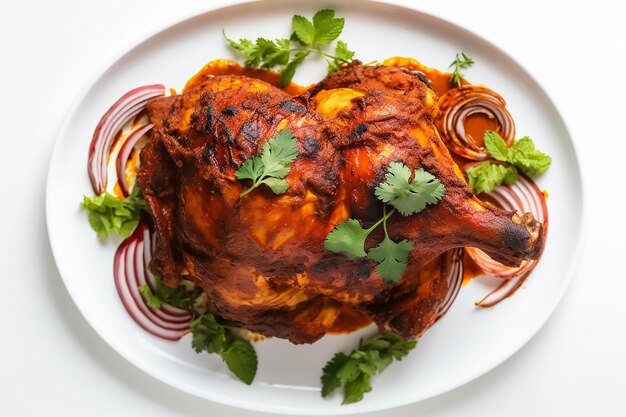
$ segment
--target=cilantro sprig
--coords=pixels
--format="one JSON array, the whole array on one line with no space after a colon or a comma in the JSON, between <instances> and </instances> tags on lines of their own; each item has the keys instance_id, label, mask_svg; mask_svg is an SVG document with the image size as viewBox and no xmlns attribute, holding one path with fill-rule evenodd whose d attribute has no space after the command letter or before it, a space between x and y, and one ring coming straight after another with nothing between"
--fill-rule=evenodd
<instances>
[{"instance_id":1,"label":"cilantro sprig","mask_svg":"<svg viewBox=\"0 0 626 417\"><path fill-rule=\"evenodd\" d=\"M191 323L192 341L192 346L197 353L206 352L219 354L230 371L243 382L249 385L253 382L258 366L258 361L256 353L250 342L238 337L228 328L219 323L214 315L207 312L195 320Z\"/></svg>"},{"instance_id":2,"label":"cilantro sprig","mask_svg":"<svg viewBox=\"0 0 626 417\"><path fill-rule=\"evenodd\" d=\"M386 332L359 343L359 347L347 355L342 352L337 353L326 365L323 369L321 378L322 388L321 395L326 398L335 391L343 386L344 390L344 398L342 404L347 404L357 402L363 399L364 394L372 390L371 381L372 376L381 373L392 363L394 359L399 361L406 357L411 350L415 348L417 341L403 341L402 337L392 332Z\"/></svg>"},{"instance_id":3,"label":"cilantro sprig","mask_svg":"<svg viewBox=\"0 0 626 417\"><path fill-rule=\"evenodd\" d=\"M241 180L246 179L252 180L252 185L239 195L243 197L262 184L264 184L271 188L274 193L281 194L287 192L288 184L284 178L289 174L292 164L298 156L297 141L292 132L286 129L279 132L271 138L263 145L261 154L253 157L245 161L235 173L236 177Z\"/></svg>"},{"instance_id":4,"label":"cilantro sprig","mask_svg":"<svg viewBox=\"0 0 626 417\"><path fill-rule=\"evenodd\" d=\"M298 66L311 54L317 54L323 57L327 64L329 73L338 70L341 64L351 62L354 54L343 41L338 41L332 54L324 50L342 33L345 22L344 18L336 18L334 10L324 9L319 11L313 16L312 21L303 16L294 15L292 19L292 33L290 39L282 38L272 40L260 37L253 41L243 38L237 42L229 38L224 33L224 37L231 47L246 58L245 64L246 68L272 68L279 67L280 84L284 86L288 84L293 77Z\"/></svg>"},{"instance_id":5,"label":"cilantro sprig","mask_svg":"<svg viewBox=\"0 0 626 417\"><path fill-rule=\"evenodd\" d=\"M189 280L182 279L177 287L173 288L165 284L159 277L155 277L156 284L154 293L148 284L141 285L138 289L146 299L147 304L154 308L161 308L164 304L168 304L177 308L188 311L193 313L202 314L206 311L206 297L202 289Z\"/></svg>"},{"instance_id":6,"label":"cilantro sprig","mask_svg":"<svg viewBox=\"0 0 626 417\"><path fill-rule=\"evenodd\" d=\"M544 173L550 166L552 161L551 157L535 148L534 142L527 136L514 141L512 146L508 147L505 141L495 131L487 131L484 135L485 147L491 156L502 164L494 163L487 161L466 170L469 187L477 194L490 192L498 185L505 183L510 185L516 182L520 170L528 176L534 176Z\"/></svg>"},{"instance_id":7,"label":"cilantro sprig","mask_svg":"<svg viewBox=\"0 0 626 417\"><path fill-rule=\"evenodd\" d=\"M82 206L88 210L88 220L93 230L102 238L106 238L112 231L123 237L128 237L138 224L141 213L141 211L146 209L145 201L139 188L136 185L128 197L121 199L107 192L101 195L91 197L83 196Z\"/></svg>"},{"instance_id":8,"label":"cilantro sprig","mask_svg":"<svg viewBox=\"0 0 626 417\"><path fill-rule=\"evenodd\" d=\"M413 170L413 179L411 180L411 169L399 162L392 162L389 166L384 181L376 187L375 194L383 203L383 214L382 218L365 230L356 219L349 219L338 224L327 236L324 243L324 248L330 251L343 254L350 259L365 257L377 261L376 271L383 279L389 282L396 282L400 280L407 266L408 256L414 247L413 243L405 239L399 242L393 241L389 236L387 228L387 220L397 211L404 216L410 216L423 210L427 205L437 203L444 195L446 191L444 186L438 179L428 172L422 169ZM377 246L365 251L365 242L368 236L382 223L385 237ZM387 211L388 205L392 206L393 210Z\"/></svg>"},{"instance_id":9,"label":"cilantro sprig","mask_svg":"<svg viewBox=\"0 0 626 417\"><path fill-rule=\"evenodd\" d=\"M190 324L190 328L192 335L192 346L197 353L205 352L218 354L226 364L228 368L235 376L248 385L254 380L258 365L258 360L254 349L250 342L237 336L231 328L221 323L216 316L207 311L207 301L206 296L202 289L189 280L182 279L177 288L172 288L167 285L159 278L155 276L156 284L154 293L148 284L144 284L137 289L145 296L147 304L154 308L161 308L167 304L188 311L196 317Z\"/></svg>"},{"instance_id":10,"label":"cilantro sprig","mask_svg":"<svg viewBox=\"0 0 626 417\"><path fill-rule=\"evenodd\" d=\"M461 52L461 56L457 53L454 61L450 64L448 68L453 68L450 80L450 84L454 86L461 87L462 85L462 77L465 75L460 71L463 69L467 69L471 67L475 63L474 60L463 52Z\"/></svg>"}]
</instances>

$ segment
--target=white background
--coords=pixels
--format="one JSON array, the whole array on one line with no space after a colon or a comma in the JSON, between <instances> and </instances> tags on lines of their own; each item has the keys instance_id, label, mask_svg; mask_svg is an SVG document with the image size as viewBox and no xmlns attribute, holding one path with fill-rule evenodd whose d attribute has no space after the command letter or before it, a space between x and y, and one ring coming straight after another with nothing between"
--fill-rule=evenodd
<instances>
[{"instance_id":1,"label":"white background","mask_svg":"<svg viewBox=\"0 0 626 417\"><path fill-rule=\"evenodd\" d=\"M0 416L240 416L254 414L202 400L178 391L146 375L120 357L99 338L76 309L57 272L48 243L45 220L44 195L47 166L57 130L71 102L90 79L124 51L160 27L210 7L210 0L7 1L0 2L0 159L0 257L2 269L0 280ZM626 273L623 266L626 234L624 170L622 166L626 152L624 124L626 117L626 11L622 1L568 1L426 0L413 2L401 1L461 25L489 39L524 65L542 84L560 110L569 127L581 158L587 203L586 242L575 279L553 316L529 343L504 364L468 385L421 403L372 414L376 416L544 416L626 416Z\"/></svg>"}]
</instances>

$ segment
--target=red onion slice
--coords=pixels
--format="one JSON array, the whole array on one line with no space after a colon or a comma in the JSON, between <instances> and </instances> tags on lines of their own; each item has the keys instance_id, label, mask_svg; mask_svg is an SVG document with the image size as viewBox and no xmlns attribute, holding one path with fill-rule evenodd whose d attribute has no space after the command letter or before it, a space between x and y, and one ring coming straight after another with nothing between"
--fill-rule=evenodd
<instances>
[{"instance_id":1,"label":"red onion slice","mask_svg":"<svg viewBox=\"0 0 626 417\"><path fill-rule=\"evenodd\" d=\"M124 125L145 108L146 103L153 98L165 95L165 87L161 84L138 87L128 92L118 99L104 115L97 125L93 135L89 150L88 171L93 190L98 196L106 191L107 179L107 168L109 153L115 138Z\"/></svg>"},{"instance_id":2,"label":"red onion slice","mask_svg":"<svg viewBox=\"0 0 626 417\"><path fill-rule=\"evenodd\" d=\"M512 186L503 185L497 186L488 196L505 210L516 211L520 214L529 212L533 214L535 219L543 223L544 242L547 236L548 226L548 212L544 194L532 180L521 173L517 181ZM503 283L476 304L481 307L491 307L514 293L523 283L538 263L538 260L523 261L519 267L509 267L495 261L482 251L475 248L466 248L467 253L478 266L488 275L505 280Z\"/></svg>"},{"instance_id":3,"label":"red onion slice","mask_svg":"<svg viewBox=\"0 0 626 417\"><path fill-rule=\"evenodd\" d=\"M447 275L446 279L448 286L448 291L444 300L440 307L435 320L439 320L449 309L456 298L462 286L464 273L463 259L464 249L462 248L456 248L447 252L448 259L447 260Z\"/></svg>"},{"instance_id":4,"label":"red onion slice","mask_svg":"<svg viewBox=\"0 0 626 417\"><path fill-rule=\"evenodd\" d=\"M115 253L114 262L114 278L117 291L126 310L136 323L145 330L158 337L169 340L178 340L188 332L192 317L189 313L185 315L177 314L173 315L162 309L156 309L149 306L142 294L138 290L139 286L146 282L147 265L144 261L146 257L146 252L151 250L150 228L145 221L141 221L131 236L124 240Z\"/></svg>"},{"instance_id":5,"label":"red onion slice","mask_svg":"<svg viewBox=\"0 0 626 417\"><path fill-rule=\"evenodd\" d=\"M499 94L483 86L465 85L461 87L452 89L445 93L439 100L439 104L441 112L437 122L442 138L449 150L462 157L472 160L482 161L491 157L485 147L481 145L469 134L465 130L465 120L474 115L480 114L494 121L496 125L496 130L510 147L515 139L515 126L512 117L506 108L506 102Z\"/></svg>"},{"instance_id":6,"label":"red onion slice","mask_svg":"<svg viewBox=\"0 0 626 417\"><path fill-rule=\"evenodd\" d=\"M116 170L118 183L122 192L125 197L130 194L130 188L126 180L125 169L132 151L139 140L147 133L151 130L154 125L152 124L147 124L136 129L130 134L121 147L117 157L116 166Z\"/></svg>"}]
</instances>

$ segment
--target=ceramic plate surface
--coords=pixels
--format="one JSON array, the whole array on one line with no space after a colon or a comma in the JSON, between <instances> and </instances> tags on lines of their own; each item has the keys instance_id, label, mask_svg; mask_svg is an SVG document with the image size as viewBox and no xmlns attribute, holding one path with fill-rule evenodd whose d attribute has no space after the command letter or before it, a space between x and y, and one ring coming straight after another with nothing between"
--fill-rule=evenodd
<instances>
[{"instance_id":1,"label":"ceramic plate surface","mask_svg":"<svg viewBox=\"0 0 626 417\"><path fill-rule=\"evenodd\" d=\"M573 144L558 111L537 82L518 63L491 43L464 29L421 12L381 3L324 3L347 20L342 37L364 63L396 55L414 57L429 66L445 70L457 52L465 51L477 62L466 74L473 84L484 84L503 95L516 122L518 136L531 135L540 149L553 156L553 166L537 183L549 192L550 231L543 259L525 285L511 298L490 309L477 309L473 303L489 291L489 282L476 280L464 287L449 313L425 334L414 351L400 365L394 364L373 381L374 388L362 402L342 407L340 394L322 400L319 379L323 365L339 350L349 351L357 345L359 338L375 332L371 327L350 335L328 336L313 345L297 346L273 338L256 344L260 363L255 382L249 387L232 378L216 355L198 355L191 349L189 335L178 342L161 341L142 330L126 313L115 290L112 271L113 256L120 239L98 240L79 204L83 194L92 195L86 169L88 149L93 130L102 114L121 95L135 86L158 83L181 90L187 80L211 59L234 57L222 37L223 27L231 38L264 36L270 38L289 36L291 16L296 13L311 16L318 8L311 2L270 2L244 4L206 12L164 29L128 51L94 81L70 111L59 134L51 160L47 189L47 217L51 244L61 276L78 308L101 337L126 359L149 374L177 388L211 400L250 409L293 414L339 414L378 410L423 400L466 383L491 370L523 346L550 316L571 280L582 228L582 190L579 168ZM325 64L313 61L297 72L295 80L306 85L325 76Z\"/></svg>"}]
</instances>

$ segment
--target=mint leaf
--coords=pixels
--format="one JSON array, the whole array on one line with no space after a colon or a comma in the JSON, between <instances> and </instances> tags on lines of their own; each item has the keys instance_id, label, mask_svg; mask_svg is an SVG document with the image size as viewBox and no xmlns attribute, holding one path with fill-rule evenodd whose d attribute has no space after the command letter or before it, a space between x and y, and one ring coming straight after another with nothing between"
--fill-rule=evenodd
<instances>
[{"instance_id":1,"label":"mint leaf","mask_svg":"<svg viewBox=\"0 0 626 417\"><path fill-rule=\"evenodd\" d=\"M242 339L236 339L222 352L222 357L230 371L242 381L248 385L252 383L256 374L258 366L258 361L256 353L254 349L250 343Z\"/></svg>"},{"instance_id":2,"label":"mint leaf","mask_svg":"<svg viewBox=\"0 0 626 417\"><path fill-rule=\"evenodd\" d=\"M524 137L515 141L511 150L510 162L516 166L529 176L534 176L544 173L550 166L552 161L551 157L536 149L532 140L528 137Z\"/></svg>"},{"instance_id":3,"label":"mint leaf","mask_svg":"<svg viewBox=\"0 0 626 417\"><path fill-rule=\"evenodd\" d=\"M516 168L513 166L506 166L497 164L493 164L489 162L484 162L479 165L471 168L466 171L469 186L475 194L486 193L492 192L494 188L504 182L511 184L516 181L518 174Z\"/></svg>"},{"instance_id":4,"label":"mint leaf","mask_svg":"<svg viewBox=\"0 0 626 417\"><path fill-rule=\"evenodd\" d=\"M503 165L486 162L466 170L469 187L477 194L490 192L498 185L505 183L511 185L517 180L519 169L531 177L545 172L551 164L551 157L536 149L532 139L525 137L514 141L511 147L507 147L506 143L496 132L486 131L484 135L485 146L488 152L497 160L510 163L510 166Z\"/></svg>"},{"instance_id":5,"label":"mint leaf","mask_svg":"<svg viewBox=\"0 0 626 417\"><path fill-rule=\"evenodd\" d=\"M298 15L294 15L292 19L292 27L295 34L299 40L304 46L308 46L312 45L315 39L316 30L315 29L312 22L305 17Z\"/></svg>"},{"instance_id":6,"label":"mint leaf","mask_svg":"<svg viewBox=\"0 0 626 417\"><path fill-rule=\"evenodd\" d=\"M327 45L341 35L345 21L343 18L334 18L335 13L334 10L324 9L319 11L314 15L313 20L314 32L315 30L314 41L319 45Z\"/></svg>"},{"instance_id":7,"label":"mint leaf","mask_svg":"<svg viewBox=\"0 0 626 417\"><path fill-rule=\"evenodd\" d=\"M484 134L484 140L485 146L487 150L496 160L501 161L509 161L509 148L506 143L501 137L500 135L493 131L486 131Z\"/></svg>"}]
</instances>

